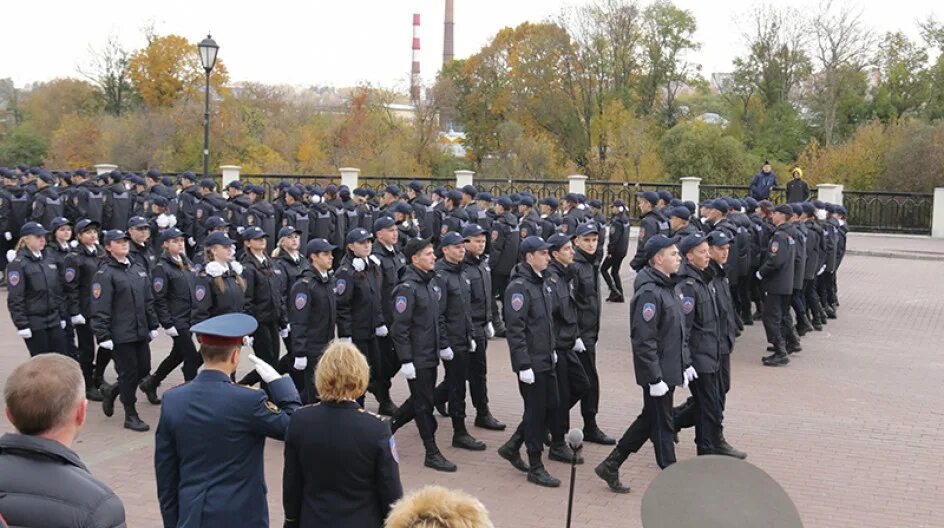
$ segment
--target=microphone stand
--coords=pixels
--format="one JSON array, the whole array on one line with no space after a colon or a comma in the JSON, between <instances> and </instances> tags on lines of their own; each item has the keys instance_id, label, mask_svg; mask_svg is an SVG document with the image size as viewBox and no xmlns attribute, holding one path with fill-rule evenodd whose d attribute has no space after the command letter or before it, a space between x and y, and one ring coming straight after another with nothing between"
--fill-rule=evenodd
<instances>
[{"instance_id":1,"label":"microphone stand","mask_svg":"<svg viewBox=\"0 0 944 528\"><path fill-rule=\"evenodd\" d=\"M579 452L583 445L576 447L576 449L572 448L573 454L571 461L570 484L568 503L566 525L567 528L571 527L572 510L573 504L575 482L576 466Z\"/></svg>"}]
</instances>

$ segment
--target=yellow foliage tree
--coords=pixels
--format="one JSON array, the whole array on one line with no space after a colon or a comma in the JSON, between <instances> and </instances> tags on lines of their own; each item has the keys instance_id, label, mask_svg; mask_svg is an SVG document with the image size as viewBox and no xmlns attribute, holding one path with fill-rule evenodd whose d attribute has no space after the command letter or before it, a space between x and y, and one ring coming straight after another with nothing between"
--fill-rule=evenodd
<instances>
[{"instance_id":1,"label":"yellow foliage tree","mask_svg":"<svg viewBox=\"0 0 944 528\"><path fill-rule=\"evenodd\" d=\"M804 171L804 178L812 185L819 183L836 183L843 184L846 190L866 191L878 189L882 184L886 170L886 158L891 151L906 139L901 127L896 124L886 125L877 120L860 126L850 140L844 144L827 147L820 146L814 140L799 157L798 164Z\"/></svg>"},{"instance_id":2,"label":"yellow foliage tree","mask_svg":"<svg viewBox=\"0 0 944 528\"><path fill-rule=\"evenodd\" d=\"M134 53L129 60L129 67L132 84L144 103L151 108L172 106L180 98L194 95L203 89L205 74L201 64L197 46L181 36L172 34L163 36L150 36L148 45ZM228 81L228 71L219 57L211 74L211 86L220 94Z\"/></svg>"},{"instance_id":3,"label":"yellow foliage tree","mask_svg":"<svg viewBox=\"0 0 944 528\"><path fill-rule=\"evenodd\" d=\"M101 133L98 126L96 118L77 114L71 114L61 119L59 128L53 133L51 142L45 161L47 166L63 169L72 169L90 167L102 159L103 149Z\"/></svg>"}]
</instances>

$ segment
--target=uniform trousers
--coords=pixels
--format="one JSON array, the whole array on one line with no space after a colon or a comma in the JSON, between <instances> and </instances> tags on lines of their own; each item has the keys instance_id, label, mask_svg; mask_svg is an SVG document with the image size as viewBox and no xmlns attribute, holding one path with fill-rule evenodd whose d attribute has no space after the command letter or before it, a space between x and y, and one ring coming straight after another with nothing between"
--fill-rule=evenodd
<instances>
[{"instance_id":1,"label":"uniform trousers","mask_svg":"<svg viewBox=\"0 0 944 528\"><path fill-rule=\"evenodd\" d=\"M77 345L78 360L84 376L90 380L95 374L94 364L95 358L95 342L94 333L89 324L75 326L77 341Z\"/></svg>"},{"instance_id":2,"label":"uniform trousers","mask_svg":"<svg viewBox=\"0 0 944 528\"><path fill-rule=\"evenodd\" d=\"M133 408L136 402L136 392L139 382L150 372L150 350L146 340L127 343L116 343L112 355L118 377L120 400L126 409Z\"/></svg>"},{"instance_id":3,"label":"uniform trousers","mask_svg":"<svg viewBox=\"0 0 944 528\"><path fill-rule=\"evenodd\" d=\"M399 371L401 364L397 356L393 341L389 336L377 337L377 342L379 363L379 367L375 384L375 394L379 400L390 400L390 390L392 386L392 380Z\"/></svg>"},{"instance_id":4,"label":"uniform trousers","mask_svg":"<svg viewBox=\"0 0 944 528\"><path fill-rule=\"evenodd\" d=\"M437 375L437 366L427 368L416 368L416 378L408 381L410 396L400 407L394 419L397 428L401 427L410 421L415 419L418 430L428 454L437 453L438 449L435 442L435 433L437 429L437 423L433 415L434 393Z\"/></svg>"},{"instance_id":5,"label":"uniform trousers","mask_svg":"<svg viewBox=\"0 0 944 528\"><path fill-rule=\"evenodd\" d=\"M674 387L670 387L669 392L660 397L650 396L648 387L642 387L643 395L643 407L642 411L632 424L626 430L618 442L617 447L622 453L627 454L635 453L649 440L653 445L657 464L663 469L676 462L674 446L673 401Z\"/></svg>"},{"instance_id":6,"label":"uniform trousers","mask_svg":"<svg viewBox=\"0 0 944 528\"><path fill-rule=\"evenodd\" d=\"M774 346L783 346L785 342L783 325L785 319L790 319L790 314L789 312L792 295L785 295L768 293L764 305L763 320L767 341Z\"/></svg>"},{"instance_id":7,"label":"uniform trousers","mask_svg":"<svg viewBox=\"0 0 944 528\"><path fill-rule=\"evenodd\" d=\"M32 337L24 340L31 357L45 353L55 353L66 354L64 334L62 329L58 324L54 327L45 329L31 329Z\"/></svg>"},{"instance_id":8,"label":"uniform trousers","mask_svg":"<svg viewBox=\"0 0 944 528\"><path fill-rule=\"evenodd\" d=\"M516 433L521 435L524 439L528 456L539 456L543 450L546 431L559 429L557 424L560 402L557 378L555 369L541 372L534 372L535 379L534 383L528 384L519 380L519 390L524 402L524 409L523 418L517 428Z\"/></svg>"},{"instance_id":9,"label":"uniform trousers","mask_svg":"<svg viewBox=\"0 0 944 528\"><path fill-rule=\"evenodd\" d=\"M556 429L552 429L552 441L557 442L563 441L570 427L570 411L585 395L590 386L590 382L577 353L572 350L557 349L558 362L555 366L560 404L558 410L559 414L556 425Z\"/></svg>"},{"instance_id":10,"label":"uniform trousers","mask_svg":"<svg viewBox=\"0 0 944 528\"><path fill-rule=\"evenodd\" d=\"M162 381L178 366L182 364L182 370L185 381L190 381L195 378L199 367L202 363L202 359L197 350L189 331L182 331L178 336L173 338L173 345L169 354L159 365L153 375L159 383Z\"/></svg>"},{"instance_id":11,"label":"uniform trousers","mask_svg":"<svg viewBox=\"0 0 944 528\"><path fill-rule=\"evenodd\" d=\"M583 339L586 351L577 353L578 357L588 381L588 385L583 395L580 399L581 415L584 417L585 425L588 421L593 422L598 411L600 394L599 378L596 363L596 338Z\"/></svg>"},{"instance_id":12,"label":"uniform trousers","mask_svg":"<svg viewBox=\"0 0 944 528\"><path fill-rule=\"evenodd\" d=\"M619 273L621 265L626 255L618 255L608 254L601 264L600 271L602 276L606 282L612 293L616 292L622 296L623 294L623 288Z\"/></svg>"},{"instance_id":13,"label":"uniform trousers","mask_svg":"<svg viewBox=\"0 0 944 528\"><path fill-rule=\"evenodd\" d=\"M696 415L695 427L696 431L695 436L696 445L701 449L715 447L715 442L721 431L723 419L723 405L721 401L721 389L719 372L714 373L699 373L699 377L691 382L689 386L695 401Z\"/></svg>"}]
</instances>

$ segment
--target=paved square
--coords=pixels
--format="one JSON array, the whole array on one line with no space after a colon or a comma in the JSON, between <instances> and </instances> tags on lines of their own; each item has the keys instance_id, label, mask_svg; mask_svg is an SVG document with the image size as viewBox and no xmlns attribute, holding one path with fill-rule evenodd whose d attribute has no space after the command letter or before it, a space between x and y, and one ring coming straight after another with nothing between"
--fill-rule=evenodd
<instances>
[{"instance_id":1,"label":"paved square","mask_svg":"<svg viewBox=\"0 0 944 528\"><path fill-rule=\"evenodd\" d=\"M760 325L749 326L734 351L732 391L729 395L725 434L732 444L750 454L748 460L778 480L794 500L807 527L944 527L944 484L941 479L944 460L944 261L854 255L847 256L840 273L840 318L803 339L804 350L785 368L768 369L759 363L766 345ZM470 429L489 445L486 452L473 453L450 448L451 425L441 418L438 439L445 455L460 466L456 474L441 474L422 467L422 449L415 427L410 424L397 434L402 480L407 491L432 483L463 489L483 500L497 527L535 527L564 526L569 466L549 461L548 470L566 484L555 491L534 486L494 452L509 434ZM106 420L98 404L91 404L88 423L75 448L94 474L112 487L124 501L130 527L161 527L153 470L153 431L160 408L139 402L142 418L152 426L151 433L134 433L121 428L121 412ZM609 451L605 446L588 445L583 454L588 463L578 467L574 525L585 527L638 527L641 496L658 471L650 445L624 463L621 477L634 488L630 495L613 495L591 470ZM628 304L605 306L599 355L602 388L600 426L612 436L619 436L641 409L641 397L633 378L628 340ZM504 340L493 340L488 347L492 412L514 428L522 409ZM266 465L272 526L281 526L282 443L267 442ZM11 369L28 355L5 312L5 292L0 323L0 386ZM909 238L906 245L892 238L851 235L849 248L861 251L877 248L940 254L941 242ZM677 454L679 461L694 456L693 431L683 432ZM170 340L163 335L152 345L154 368L170 349ZM399 377L395 379L395 401L403 401L407 384ZM161 389L183 381L178 370ZM0 433L12 429L5 418L0 419ZM572 423L580 426L579 412L574 413ZM688 393L680 389L676 398L680 402ZM376 403L369 398L368 408L376 411Z\"/></svg>"}]
</instances>

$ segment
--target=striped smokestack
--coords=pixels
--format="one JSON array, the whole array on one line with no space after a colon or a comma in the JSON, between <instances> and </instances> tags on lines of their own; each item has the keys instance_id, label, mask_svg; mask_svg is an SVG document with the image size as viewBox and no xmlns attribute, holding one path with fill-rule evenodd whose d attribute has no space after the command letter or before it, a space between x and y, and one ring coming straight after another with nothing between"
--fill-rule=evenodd
<instances>
[{"instance_id":1,"label":"striped smokestack","mask_svg":"<svg viewBox=\"0 0 944 528\"><path fill-rule=\"evenodd\" d=\"M454 59L454 0L445 0L444 32L443 63L444 65Z\"/></svg>"},{"instance_id":2,"label":"striped smokestack","mask_svg":"<svg viewBox=\"0 0 944 528\"><path fill-rule=\"evenodd\" d=\"M413 31L412 54L412 61L410 83L410 91L411 101L417 103L420 98L420 63L419 59L420 45L419 31L420 23L420 14L413 14Z\"/></svg>"}]
</instances>

